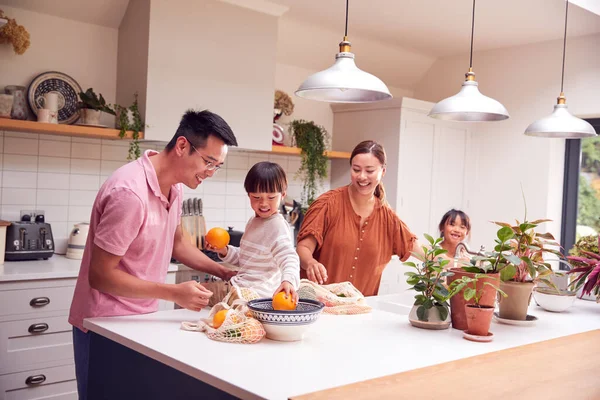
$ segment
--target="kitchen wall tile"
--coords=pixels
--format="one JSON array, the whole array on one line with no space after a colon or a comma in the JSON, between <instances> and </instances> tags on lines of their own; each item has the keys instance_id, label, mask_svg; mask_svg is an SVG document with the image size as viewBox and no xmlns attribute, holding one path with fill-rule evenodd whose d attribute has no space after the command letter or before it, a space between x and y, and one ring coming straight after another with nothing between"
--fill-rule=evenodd
<instances>
[{"instance_id":1,"label":"kitchen wall tile","mask_svg":"<svg viewBox=\"0 0 600 400\"><path fill-rule=\"evenodd\" d=\"M247 195L243 185L243 181L229 181L227 182L226 183L226 194L229 195Z\"/></svg>"},{"instance_id":2,"label":"kitchen wall tile","mask_svg":"<svg viewBox=\"0 0 600 400\"><path fill-rule=\"evenodd\" d=\"M64 190L44 189L37 189L37 204L56 205L68 205L69 197L69 192Z\"/></svg>"},{"instance_id":3,"label":"kitchen wall tile","mask_svg":"<svg viewBox=\"0 0 600 400\"><path fill-rule=\"evenodd\" d=\"M98 175L100 174L100 168L101 162L100 160L78 159L72 158L71 163L70 172L75 174Z\"/></svg>"},{"instance_id":4,"label":"kitchen wall tile","mask_svg":"<svg viewBox=\"0 0 600 400\"><path fill-rule=\"evenodd\" d=\"M299 201L301 200L302 188L302 186L298 185L289 185L288 187L287 194L288 196L293 198L294 200Z\"/></svg>"},{"instance_id":5,"label":"kitchen wall tile","mask_svg":"<svg viewBox=\"0 0 600 400\"><path fill-rule=\"evenodd\" d=\"M26 155L6 154L3 161L3 169L13 171L37 172L38 168L38 157L36 156Z\"/></svg>"},{"instance_id":6,"label":"kitchen wall tile","mask_svg":"<svg viewBox=\"0 0 600 400\"><path fill-rule=\"evenodd\" d=\"M215 227L219 227L221 228L225 227L226 224L224 220L218 220L213 221L206 221L207 230L209 230Z\"/></svg>"},{"instance_id":7,"label":"kitchen wall tile","mask_svg":"<svg viewBox=\"0 0 600 400\"><path fill-rule=\"evenodd\" d=\"M0 218L3 220L10 221L19 221L20 219L20 210L24 208L23 207L19 205L5 205L3 204L1 208L0 214Z\"/></svg>"},{"instance_id":8,"label":"kitchen wall tile","mask_svg":"<svg viewBox=\"0 0 600 400\"><path fill-rule=\"evenodd\" d=\"M241 196L242 195L238 196L227 195L225 201L225 207L227 210L234 209L245 209L247 208L249 203L249 199L247 195Z\"/></svg>"},{"instance_id":9,"label":"kitchen wall tile","mask_svg":"<svg viewBox=\"0 0 600 400\"><path fill-rule=\"evenodd\" d=\"M0 171L3 170L3 164L4 154L0 153ZM2 140L0 137L0 142L2 142Z\"/></svg>"},{"instance_id":10,"label":"kitchen wall tile","mask_svg":"<svg viewBox=\"0 0 600 400\"><path fill-rule=\"evenodd\" d=\"M69 206L69 212L68 217L69 221L88 222L90 221L92 206L91 205L87 206Z\"/></svg>"},{"instance_id":11,"label":"kitchen wall tile","mask_svg":"<svg viewBox=\"0 0 600 400\"><path fill-rule=\"evenodd\" d=\"M73 136L75 137L72 137L72 142L80 143L91 144L101 145L101 139L91 138L77 137Z\"/></svg>"},{"instance_id":12,"label":"kitchen wall tile","mask_svg":"<svg viewBox=\"0 0 600 400\"><path fill-rule=\"evenodd\" d=\"M37 189L69 189L69 174L55 173L43 173L39 172L37 176Z\"/></svg>"},{"instance_id":13,"label":"kitchen wall tile","mask_svg":"<svg viewBox=\"0 0 600 400\"><path fill-rule=\"evenodd\" d=\"M4 151L4 137L2 132L0 130L0 135L3 135L1 136L0 137L0 153L3 153Z\"/></svg>"},{"instance_id":14,"label":"kitchen wall tile","mask_svg":"<svg viewBox=\"0 0 600 400\"><path fill-rule=\"evenodd\" d=\"M2 173L3 175L2 184L4 188L36 188L37 182L37 173L33 172L29 172L9 171L4 170Z\"/></svg>"},{"instance_id":15,"label":"kitchen wall tile","mask_svg":"<svg viewBox=\"0 0 600 400\"><path fill-rule=\"evenodd\" d=\"M260 153L256 154L250 154L249 156L249 160L248 164L250 168L257 163L260 162L264 161L268 161L268 154L264 153Z\"/></svg>"},{"instance_id":16,"label":"kitchen wall tile","mask_svg":"<svg viewBox=\"0 0 600 400\"><path fill-rule=\"evenodd\" d=\"M225 182L215 181L210 179L203 182L200 186L203 186L204 191L204 195L225 195L227 192L227 183Z\"/></svg>"},{"instance_id":17,"label":"kitchen wall tile","mask_svg":"<svg viewBox=\"0 0 600 400\"><path fill-rule=\"evenodd\" d=\"M301 165L301 159L298 155L298 157L290 157L289 161L288 162L288 167L286 171L289 174L295 173L300 169Z\"/></svg>"},{"instance_id":18,"label":"kitchen wall tile","mask_svg":"<svg viewBox=\"0 0 600 400\"><path fill-rule=\"evenodd\" d=\"M39 134L26 132L20 132L6 131L5 133L5 137L21 138L30 139L39 139Z\"/></svg>"},{"instance_id":19,"label":"kitchen wall tile","mask_svg":"<svg viewBox=\"0 0 600 400\"><path fill-rule=\"evenodd\" d=\"M204 207L204 213L203 213L206 221L209 222L214 222L219 221L222 223L225 219L225 210L222 208L208 208Z\"/></svg>"},{"instance_id":20,"label":"kitchen wall tile","mask_svg":"<svg viewBox=\"0 0 600 400\"><path fill-rule=\"evenodd\" d=\"M39 142L37 139L33 139L17 137L4 137L4 148L3 150L4 154L13 154L34 155L38 155L38 148Z\"/></svg>"},{"instance_id":21,"label":"kitchen wall tile","mask_svg":"<svg viewBox=\"0 0 600 400\"><path fill-rule=\"evenodd\" d=\"M228 170L225 168L221 168L215 173L214 173L212 177L210 177L205 181L215 181L224 182L228 180Z\"/></svg>"},{"instance_id":22,"label":"kitchen wall tile","mask_svg":"<svg viewBox=\"0 0 600 400\"><path fill-rule=\"evenodd\" d=\"M101 147L101 160L117 161L122 162L127 160L128 152L128 148L129 147L125 146L103 145Z\"/></svg>"},{"instance_id":23,"label":"kitchen wall tile","mask_svg":"<svg viewBox=\"0 0 600 400\"><path fill-rule=\"evenodd\" d=\"M27 189L11 188L7 189L5 188L2 193L1 201L3 205L13 205L34 206L36 203L36 191L32 189Z\"/></svg>"},{"instance_id":24,"label":"kitchen wall tile","mask_svg":"<svg viewBox=\"0 0 600 400\"><path fill-rule=\"evenodd\" d=\"M45 220L50 223L63 222L67 222L68 218L68 206L61 206L51 205L37 204L35 209L44 210ZM53 229L54 231L54 224Z\"/></svg>"},{"instance_id":25,"label":"kitchen wall tile","mask_svg":"<svg viewBox=\"0 0 600 400\"><path fill-rule=\"evenodd\" d=\"M43 140L39 140L39 156L64 157L71 157L71 142L69 141Z\"/></svg>"},{"instance_id":26,"label":"kitchen wall tile","mask_svg":"<svg viewBox=\"0 0 600 400\"><path fill-rule=\"evenodd\" d=\"M49 141L69 142L73 141L71 136L54 135L40 134L39 137L40 141L44 140Z\"/></svg>"},{"instance_id":27,"label":"kitchen wall tile","mask_svg":"<svg viewBox=\"0 0 600 400\"><path fill-rule=\"evenodd\" d=\"M91 207L96 199L97 191L91 190L93 191L75 190L69 190L69 206L87 206Z\"/></svg>"},{"instance_id":28,"label":"kitchen wall tile","mask_svg":"<svg viewBox=\"0 0 600 400\"><path fill-rule=\"evenodd\" d=\"M288 167L288 156L284 156L276 155L269 154L269 161L279 164L283 169L285 171L287 171Z\"/></svg>"},{"instance_id":29,"label":"kitchen wall tile","mask_svg":"<svg viewBox=\"0 0 600 400\"><path fill-rule=\"evenodd\" d=\"M104 184L109 177L109 175L101 175L100 178L100 187Z\"/></svg>"},{"instance_id":30,"label":"kitchen wall tile","mask_svg":"<svg viewBox=\"0 0 600 400\"><path fill-rule=\"evenodd\" d=\"M124 147L128 148L129 146L130 140L120 139L101 139L101 145L104 146L117 146Z\"/></svg>"},{"instance_id":31,"label":"kitchen wall tile","mask_svg":"<svg viewBox=\"0 0 600 400\"><path fill-rule=\"evenodd\" d=\"M39 161L38 172L55 173L69 173L70 169L71 159L69 158L50 157L46 156L40 156Z\"/></svg>"},{"instance_id":32,"label":"kitchen wall tile","mask_svg":"<svg viewBox=\"0 0 600 400\"><path fill-rule=\"evenodd\" d=\"M185 195L189 195L185 198L190 197L202 197L204 194L204 183L205 185L204 181L203 183L199 185L194 189L190 188L185 185L183 185L184 196Z\"/></svg>"},{"instance_id":33,"label":"kitchen wall tile","mask_svg":"<svg viewBox=\"0 0 600 400\"><path fill-rule=\"evenodd\" d=\"M228 169L227 172L227 182L240 182L242 185L242 187L249 169Z\"/></svg>"},{"instance_id":34,"label":"kitchen wall tile","mask_svg":"<svg viewBox=\"0 0 600 400\"><path fill-rule=\"evenodd\" d=\"M296 173L292 173L287 175L288 181L288 185L303 185L303 181L301 177L296 175Z\"/></svg>"},{"instance_id":35,"label":"kitchen wall tile","mask_svg":"<svg viewBox=\"0 0 600 400\"><path fill-rule=\"evenodd\" d=\"M245 170L249 169L248 160L248 154L240 153L238 154L229 154L226 159L225 164L227 169L245 169Z\"/></svg>"},{"instance_id":36,"label":"kitchen wall tile","mask_svg":"<svg viewBox=\"0 0 600 400\"><path fill-rule=\"evenodd\" d=\"M101 144L92 143L80 142L73 141L71 144L71 158L88 159L101 159Z\"/></svg>"},{"instance_id":37,"label":"kitchen wall tile","mask_svg":"<svg viewBox=\"0 0 600 400\"><path fill-rule=\"evenodd\" d=\"M105 175L110 175L119 168L124 165L127 164L127 161L120 162L118 161L113 161L103 160L101 161L100 170L100 174Z\"/></svg>"},{"instance_id":38,"label":"kitchen wall tile","mask_svg":"<svg viewBox=\"0 0 600 400\"><path fill-rule=\"evenodd\" d=\"M100 186L99 181L100 181L100 177L96 175L71 174L69 177L69 189L74 190L98 190Z\"/></svg>"},{"instance_id":39,"label":"kitchen wall tile","mask_svg":"<svg viewBox=\"0 0 600 400\"><path fill-rule=\"evenodd\" d=\"M242 223L237 225L236 228L243 231L245 224L244 220L245 221L247 221L246 216L246 211L243 209L226 209L225 212L225 221L227 222L242 221Z\"/></svg>"}]
</instances>

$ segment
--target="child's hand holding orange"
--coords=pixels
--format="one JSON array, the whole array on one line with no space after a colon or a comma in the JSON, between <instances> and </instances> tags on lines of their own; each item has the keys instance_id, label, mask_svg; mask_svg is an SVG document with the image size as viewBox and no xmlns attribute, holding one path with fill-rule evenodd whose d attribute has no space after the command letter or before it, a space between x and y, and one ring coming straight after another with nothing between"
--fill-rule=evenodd
<instances>
[{"instance_id":1,"label":"child's hand holding orange","mask_svg":"<svg viewBox=\"0 0 600 400\"><path fill-rule=\"evenodd\" d=\"M299 299L294 287L291 283L287 281L283 281L279 287L275 292L273 298L272 304L274 310L286 310L288 311L295 310Z\"/></svg>"},{"instance_id":2,"label":"child's hand holding orange","mask_svg":"<svg viewBox=\"0 0 600 400\"><path fill-rule=\"evenodd\" d=\"M216 252L223 257L227 255L227 246L230 240L230 236L228 232L224 229L219 227L215 227L210 229L205 236L206 249L212 251Z\"/></svg>"}]
</instances>

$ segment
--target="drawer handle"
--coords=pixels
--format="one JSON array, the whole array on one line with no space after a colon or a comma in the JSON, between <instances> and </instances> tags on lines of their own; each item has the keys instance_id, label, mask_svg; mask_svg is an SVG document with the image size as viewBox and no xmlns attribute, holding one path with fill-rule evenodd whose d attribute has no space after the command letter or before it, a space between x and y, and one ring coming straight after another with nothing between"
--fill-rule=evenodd
<instances>
[{"instance_id":1,"label":"drawer handle","mask_svg":"<svg viewBox=\"0 0 600 400\"><path fill-rule=\"evenodd\" d=\"M27 377L25 383L28 385L38 385L43 383L46 379L45 375L41 374L40 375L36 375Z\"/></svg>"},{"instance_id":2,"label":"drawer handle","mask_svg":"<svg viewBox=\"0 0 600 400\"><path fill-rule=\"evenodd\" d=\"M47 323L38 323L36 324L32 324L28 329L29 333L40 333L44 332L49 329L49 327Z\"/></svg>"},{"instance_id":3,"label":"drawer handle","mask_svg":"<svg viewBox=\"0 0 600 400\"><path fill-rule=\"evenodd\" d=\"M30 302L30 306L35 307L42 307L47 305L50 303L50 299L47 297L36 297L38 298L33 298Z\"/></svg>"}]
</instances>

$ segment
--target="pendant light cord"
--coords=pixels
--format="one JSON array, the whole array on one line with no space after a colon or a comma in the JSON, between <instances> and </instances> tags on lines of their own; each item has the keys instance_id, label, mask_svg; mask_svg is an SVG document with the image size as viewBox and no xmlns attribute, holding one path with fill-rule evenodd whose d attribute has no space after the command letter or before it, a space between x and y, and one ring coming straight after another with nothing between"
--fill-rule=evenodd
<instances>
[{"instance_id":1,"label":"pendant light cord","mask_svg":"<svg viewBox=\"0 0 600 400\"><path fill-rule=\"evenodd\" d=\"M475 8L475 1L477 0L473 0L472 15L472 26L470 52L470 69L472 68L473 52L473 44L474 28Z\"/></svg>"},{"instance_id":2,"label":"pendant light cord","mask_svg":"<svg viewBox=\"0 0 600 400\"><path fill-rule=\"evenodd\" d=\"M343 36L347 37L348 35L348 6L349 0L346 0L346 12L345 29L345 35Z\"/></svg>"},{"instance_id":3,"label":"pendant light cord","mask_svg":"<svg viewBox=\"0 0 600 400\"><path fill-rule=\"evenodd\" d=\"M567 0L566 2L565 23L564 35L563 48L562 70L561 81L561 88L560 92L563 93L564 76L565 64L566 45L567 33L567 23L568 11L569 1Z\"/></svg>"}]
</instances>

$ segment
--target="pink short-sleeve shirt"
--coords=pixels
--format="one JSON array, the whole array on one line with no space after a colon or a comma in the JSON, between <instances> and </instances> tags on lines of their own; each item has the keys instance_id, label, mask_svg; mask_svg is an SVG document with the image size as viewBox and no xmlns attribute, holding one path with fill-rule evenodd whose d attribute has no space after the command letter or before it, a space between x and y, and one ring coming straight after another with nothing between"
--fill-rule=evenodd
<instances>
[{"instance_id":1,"label":"pink short-sleeve shirt","mask_svg":"<svg viewBox=\"0 0 600 400\"><path fill-rule=\"evenodd\" d=\"M137 314L153 312L158 309L158 299L140 299L115 296L101 292L90 287L88 279L93 244L108 252L122 257L118 265L119 269L143 280L161 283L165 281L169 264L172 254L175 231L180 221L183 191L181 184L172 185L168 200L161 192L156 173L150 159L156 152L147 150L141 158L116 170L102 186L97 195L92 209L89 232L70 311L69 323L84 331L83 318Z\"/></svg>"}]
</instances>

